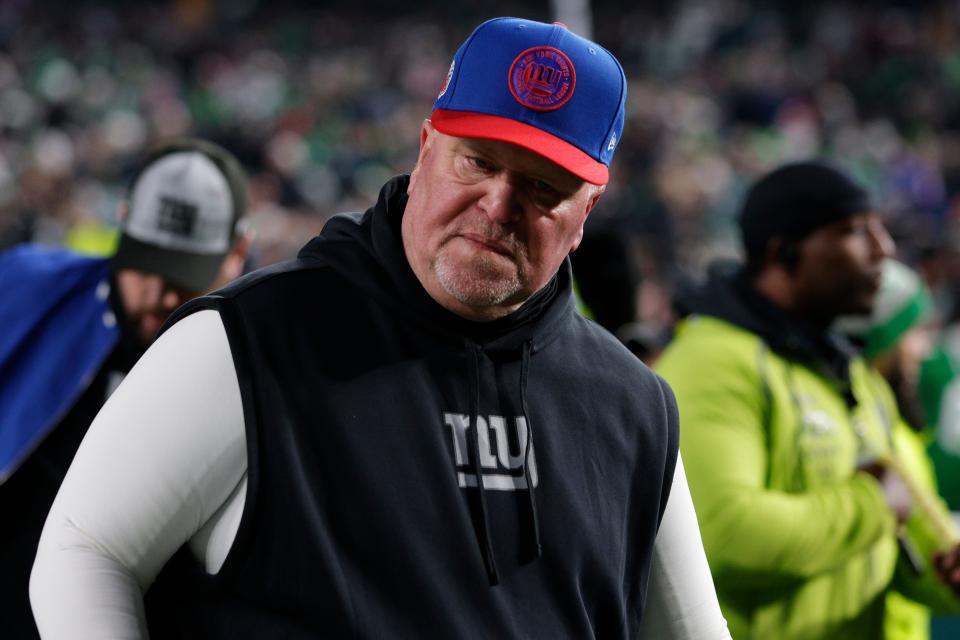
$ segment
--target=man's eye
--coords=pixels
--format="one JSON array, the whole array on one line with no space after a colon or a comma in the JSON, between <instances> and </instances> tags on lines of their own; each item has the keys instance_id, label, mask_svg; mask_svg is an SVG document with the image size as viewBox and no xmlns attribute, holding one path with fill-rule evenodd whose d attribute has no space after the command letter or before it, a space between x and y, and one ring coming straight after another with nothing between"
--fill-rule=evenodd
<instances>
[{"instance_id":1,"label":"man's eye","mask_svg":"<svg viewBox=\"0 0 960 640\"><path fill-rule=\"evenodd\" d=\"M546 181L535 179L533 182L534 189L540 194L546 196L554 196L559 194L559 191Z\"/></svg>"},{"instance_id":2,"label":"man's eye","mask_svg":"<svg viewBox=\"0 0 960 640\"><path fill-rule=\"evenodd\" d=\"M493 168L491 164L487 161L481 158L477 157L470 157L469 160L472 166L477 169L483 171L489 171Z\"/></svg>"},{"instance_id":3,"label":"man's eye","mask_svg":"<svg viewBox=\"0 0 960 640\"><path fill-rule=\"evenodd\" d=\"M558 189L548 182L541 180L534 180L530 183L533 188L533 192L539 199L553 203L554 201L563 200L562 195Z\"/></svg>"},{"instance_id":4,"label":"man's eye","mask_svg":"<svg viewBox=\"0 0 960 640\"><path fill-rule=\"evenodd\" d=\"M846 232L850 235L859 236L865 236L869 234L870 229L868 224L853 224L848 227Z\"/></svg>"}]
</instances>

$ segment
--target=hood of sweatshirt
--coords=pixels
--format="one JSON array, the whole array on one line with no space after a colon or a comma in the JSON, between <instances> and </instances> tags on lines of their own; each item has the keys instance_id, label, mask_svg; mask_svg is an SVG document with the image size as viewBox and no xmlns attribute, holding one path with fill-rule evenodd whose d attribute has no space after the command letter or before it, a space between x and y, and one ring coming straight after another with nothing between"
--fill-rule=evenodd
<instances>
[{"instance_id":1,"label":"hood of sweatshirt","mask_svg":"<svg viewBox=\"0 0 960 640\"><path fill-rule=\"evenodd\" d=\"M531 358L556 338L574 313L571 266L568 258L553 278L513 313L488 323L468 320L444 308L429 295L415 275L406 258L401 237L401 222L407 202L408 176L401 176L390 181L382 189L376 205L362 214L341 214L330 219L319 235L301 250L297 260L305 264L322 264L341 272L400 321L414 324L447 348L466 353L468 366L464 373L464 383L470 390L470 428L473 435L469 444L475 478L481 478L477 421L479 412L481 358L520 361L520 379L515 381L527 431L525 439L520 433L529 510L529 545L534 557L540 557L541 549L534 486L531 479L533 427L536 417L530 415L527 400L527 377ZM480 516L475 519L478 544L491 585L500 582L492 542L484 482L476 482L477 491L468 491Z\"/></svg>"}]
</instances>

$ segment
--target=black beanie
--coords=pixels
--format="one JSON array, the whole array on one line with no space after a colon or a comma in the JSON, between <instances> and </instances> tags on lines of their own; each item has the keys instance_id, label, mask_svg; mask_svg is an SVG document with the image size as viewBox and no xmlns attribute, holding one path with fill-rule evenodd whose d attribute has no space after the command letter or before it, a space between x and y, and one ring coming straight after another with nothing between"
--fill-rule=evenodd
<instances>
[{"instance_id":1,"label":"black beanie","mask_svg":"<svg viewBox=\"0 0 960 640\"><path fill-rule=\"evenodd\" d=\"M775 237L801 239L816 228L853 215L871 211L871 205L867 192L838 169L819 162L800 162L782 166L763 177L750 188L740 215L740 226L743 244L748 263L756 263L763 258L768 241Z\"/></svg>"}]
</instances>

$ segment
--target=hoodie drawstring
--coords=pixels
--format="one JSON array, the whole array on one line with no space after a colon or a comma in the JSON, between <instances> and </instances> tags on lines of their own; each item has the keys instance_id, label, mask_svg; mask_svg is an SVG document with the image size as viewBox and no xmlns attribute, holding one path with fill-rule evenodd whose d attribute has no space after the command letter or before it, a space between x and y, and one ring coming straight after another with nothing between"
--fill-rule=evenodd
<instances>
[{"instance_id":1,"label":"hoodie drawstring","mask_svg":"<svg viewBox=\"0 0 960 640\"><path fill-rule=\"evenodd\" d=\"M490 585L499 585L499 574L492 542L490 518L480 460L479 415L480 393L480 366L479 359L482 348L478 345L468 341L470 355L471 383L469 425L473 433L469 443L478 492L482 525L477 532L485 567ZM533 449L533 428L527 401L527 390L529 369L533 346L532 340L526 340L523 345L520 378L520 396L521 408L526 426L526 438L523 455L524 477L527 489L529 515L531 523L531 547L535 558L543 557L533 477L531 471L531 456Z\"/></svg>"},{"instance_id":2,"label":"hoodie drawstring","mask_svg":"<svg viewBox=\"0 0 960 640\"><path fill-rule=\"evenodd\" d=\"M532 341L528 340L524 344L521 364L520 389L521 408L526 422L527 432L524 455L524 475L527 487L528 503L532 525L532 546L535 557L540 558L542 554L542 548L540 540L539 526L534 487L530 471L530 453L532 449L533 433L532 422L527 404L527 382L530 358L532 350Z\"/></svg>"},{"instance_id":3,"label":"hoodie drawstring","mask_svg":"<svg viewBox=\"0 0 960 640\"><path fill-rule=\"evenodd\" d=\"M472 392L470 396L470 427L473 433L473 438L471 442L473 449L472 455L474 471L478 490L481 515L483 526L479 532L484 562L490 584L495 585L499 584L499 577L491 537L489 517L486 501L484 482L480 462L479 427L478 421L480 388L479 358L480 346L472 343L472 356L470 360L472 372Z\"/></svg>"}]
</instances>

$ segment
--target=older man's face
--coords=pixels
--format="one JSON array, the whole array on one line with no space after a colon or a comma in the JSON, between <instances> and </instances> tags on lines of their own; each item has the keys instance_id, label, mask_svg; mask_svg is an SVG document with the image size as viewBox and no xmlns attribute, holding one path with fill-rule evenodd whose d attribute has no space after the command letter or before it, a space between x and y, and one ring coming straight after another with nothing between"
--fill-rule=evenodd
<instances>
[{"instance_id":1,"label":"older man's face","mask_svg":"<svg viewBox=\"0 0 960 640\"><path fill-rule=\"evenodd\" d=\"M444 307L464 317L476 320L490 320L510 313L550 280L566 256L580 244L586 217L598 199L603 188L588 184L544 157L511 144L491 140L456 138L435 131L427 121L423 127L419 160L410 178L409 198L402 224L403 247L415 274L431 296Z\"/></svg>"}]
</instances>

